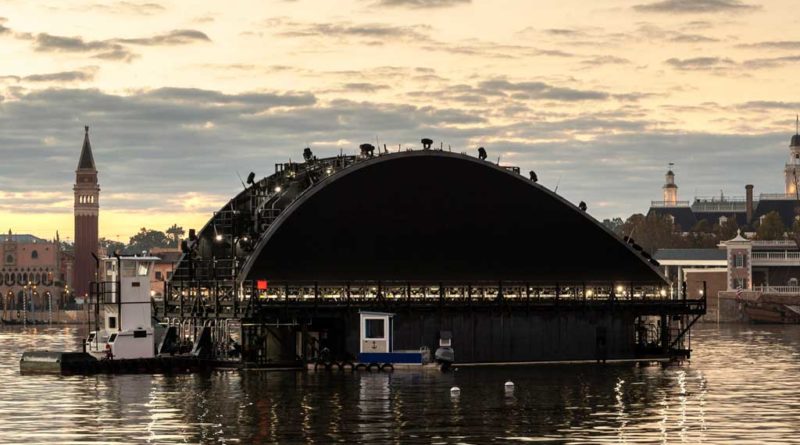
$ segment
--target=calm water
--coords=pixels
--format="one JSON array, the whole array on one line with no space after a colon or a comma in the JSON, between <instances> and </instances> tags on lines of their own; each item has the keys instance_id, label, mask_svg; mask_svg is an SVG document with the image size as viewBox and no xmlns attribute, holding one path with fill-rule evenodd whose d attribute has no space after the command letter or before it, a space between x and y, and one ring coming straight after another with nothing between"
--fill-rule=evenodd
<instances>
[{"instance_id":1,"label":"calm water","mask_svg":"<svg viewBox=\"0 0 800 445\"><path fill-rule=\"evenodd\" d=\"M20 352L28 348L77 349L80 335L76 328L0 328L0 443L50 444L89 443L321 443L344 442L385 443L692 443L800 443L800 327L708 327L694 330L695 359L681 366L636 368L630 365L546 366L460 370L454 373L334 374L287 372L217 372L207 375L162 376L22 377L17 370ZM512 396L505 393L502 383L509 378L517 384ZM453 399L448 390L455 385L461 386L461 396Z\"/></svg>"}]
</instances>

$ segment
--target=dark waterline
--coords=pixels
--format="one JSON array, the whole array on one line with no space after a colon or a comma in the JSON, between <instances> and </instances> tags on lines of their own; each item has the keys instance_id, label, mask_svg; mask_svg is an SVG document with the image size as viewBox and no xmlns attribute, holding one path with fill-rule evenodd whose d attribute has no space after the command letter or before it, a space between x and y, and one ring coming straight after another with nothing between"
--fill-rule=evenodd
<instances>
[{"instance_id":1,"label":"dark waterline","mask_svg":"<svg viewBox=\"0 0 800 445\"><path fill-rule=\"evenodd\" d=\"M398 371L392 374L272 372L216 372L206 375L159 376L141 375L77 377L19 376L18 357L26 349L78 350L80 328L0 328L0 443L53 444L104 443L329 443L336 442L393 443L736 443L800 443L800 364L800 326L702 326L693 333L694 359L681 366L586 365L510 367L462 369L452 373ZM507 394L502 385L509 379L515 383L513 394ZM451 386L461 387L460 397L450 397Z\"/></svg>"}]
</instances>

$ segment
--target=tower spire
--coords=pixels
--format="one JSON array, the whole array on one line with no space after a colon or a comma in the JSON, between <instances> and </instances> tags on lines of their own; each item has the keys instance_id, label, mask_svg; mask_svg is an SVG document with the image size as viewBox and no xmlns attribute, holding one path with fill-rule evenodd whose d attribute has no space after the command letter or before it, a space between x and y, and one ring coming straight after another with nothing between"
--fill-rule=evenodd
<instances>
[{"instance_id":1,"label":"tower spire","mask_svg":"<svg viewBox=\"0 0 800 445\"><path fill-rule=\"evenodd\" d=\"M85 135L80 157L78 165L78 169L96 170L96 168L93 157L89 135L89 126L85 126Z\"/></svg>"}]
</instances>

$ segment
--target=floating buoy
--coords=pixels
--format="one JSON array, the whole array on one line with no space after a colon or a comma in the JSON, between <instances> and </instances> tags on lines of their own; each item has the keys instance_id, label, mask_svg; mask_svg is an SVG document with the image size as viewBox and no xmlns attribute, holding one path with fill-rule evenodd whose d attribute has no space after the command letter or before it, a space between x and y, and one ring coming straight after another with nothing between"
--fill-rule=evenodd
<instances>
[{"instance_id":1,"label":"floating buoy","mask_svg":"<svg viewBox=\"0 0 800 445\"><path fill-rule=\"evenodd\" d=\"M456 386L452 386L454 387L451 387L450 392L451 396L459 396L461 391L460 388Z\"/></svg>"}]
</instances>

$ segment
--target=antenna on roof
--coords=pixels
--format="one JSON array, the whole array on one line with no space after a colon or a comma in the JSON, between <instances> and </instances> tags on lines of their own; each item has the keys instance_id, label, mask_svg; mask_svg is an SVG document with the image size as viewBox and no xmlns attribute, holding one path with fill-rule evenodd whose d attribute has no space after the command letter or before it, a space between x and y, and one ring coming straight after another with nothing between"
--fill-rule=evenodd
<instances>
[{"instance_id":1,"label":"antenna on roof","mask_svg":"<svg viewBox=\"0 0 800 445\"><path fill-rule=\"evenodd\" d=\"M560 184L561 176L558 177L560 178L558 178L556 186L554 190L554 193L557 193L558 188Z\"/></svg>"},{"instance_id":2,"label":"antenna on roof","mask_svg":"<svg viewBox=\"0 0 800 445\"><path fill-rule=\"evenodd\" d=\"M236 173L236 174L242 185L245 190L247 189L247 188L242 178L238 172L237 170Z\"/></svg>"}]
</instances>

